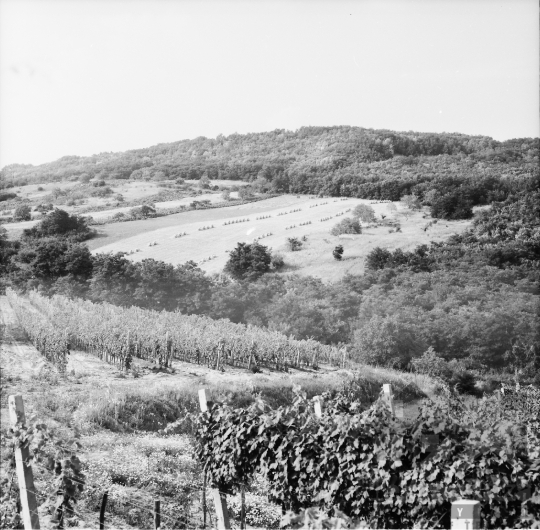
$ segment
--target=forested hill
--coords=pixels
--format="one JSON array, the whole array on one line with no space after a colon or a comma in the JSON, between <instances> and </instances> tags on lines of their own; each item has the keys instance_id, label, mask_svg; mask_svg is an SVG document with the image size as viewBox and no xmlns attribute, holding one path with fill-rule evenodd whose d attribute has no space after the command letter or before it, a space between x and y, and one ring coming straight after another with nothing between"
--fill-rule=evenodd
<instances>
[{"instance_id":1,"label":"forested hill","mask_svg":"<svg viewBox=\"0 0 540 530\"><path fill-rule=\"evenodd\" d=\"M15 164L4 167L1 172L4 185L57 181L77 177L85 173L93 177L108 179L197 179L206 174L211 179L239 179L256 183L257 187L278 192L331 194L397 200L404 194L413 192L421 197L432 185L422 185L435 179L485 179L502 177L511 178L530 173L537 162L539 140L528 138L498 142L489 137L449 133L439 134L366 129L358 127L337 126L333 127L303 127L296 131L276 130L271 132L223 136L212 139L203 137L118 153L103 153L89 157L67 156L56 161L38 166Z\"/></svg>"}]
</instances>

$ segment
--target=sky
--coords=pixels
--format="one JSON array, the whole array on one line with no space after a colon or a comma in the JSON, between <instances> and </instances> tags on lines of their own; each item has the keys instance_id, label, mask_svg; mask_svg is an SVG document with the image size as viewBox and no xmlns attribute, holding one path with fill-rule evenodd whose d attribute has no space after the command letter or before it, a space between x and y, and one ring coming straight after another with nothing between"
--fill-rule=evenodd
<instances>
[{"instance_id":1,"label":"sky","mask_svg":"<svg viewBox=\"0 0 540 530\"><path fill-rule=\"evenodd\" d=\"M314 126L347 125L400 131L451 132L490 136L498 140L539 136L539 9L537 0L195 0L0 0L0 167L11 163L40 164L67 155L86 156L101 152L120 151L191 138Z\"/></svg>"}]
</instances>

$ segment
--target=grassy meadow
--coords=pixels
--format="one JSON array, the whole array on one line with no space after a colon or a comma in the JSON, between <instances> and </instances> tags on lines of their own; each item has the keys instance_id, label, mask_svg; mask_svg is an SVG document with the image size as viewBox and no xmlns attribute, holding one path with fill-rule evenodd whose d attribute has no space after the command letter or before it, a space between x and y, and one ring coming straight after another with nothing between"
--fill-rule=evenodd
<instances>
[{"instance_id":1,"label":"grassy meadow","mask_svg":"<svg viewBox=\"0 0 540 530\"><path fill-rule=\"evenodd\" d=\"M306 196L286 195L249 204L206 210L192 211L159 218L99 226L99 237L87 242L93 253L136 252L128 257L135 261L151 258L177 265L193 259L207 273L220 273L228 258L228 252L234 249L238 242L252 242L254 238L271 233L258 241L285 256L286 270L323 278L330 281L336 280L348 272L363 273L365 256L375 247L411 249L420 244L443 240L453 233L460 232L470 225L470 221L440 221L426 228L431 219L424 211L411 211L395 202L396 210L390 210L387 203L358 199L317 199ZM381 223L364 226L362 234L349 239L332 236L329 231L339 220L351 215L351 211L357 204L370 204L379 220L400 222L401 232L396 232L392 226L385 226ZM290 237L307 238L301 251L289 252L286 242ZM342 262L337 263L332 256L332 250L340 243L345 250ZM185 236L176 238L174 235L185 232ZM210 225L215 228L200 230Z\"/></svg>"}]
</instances>

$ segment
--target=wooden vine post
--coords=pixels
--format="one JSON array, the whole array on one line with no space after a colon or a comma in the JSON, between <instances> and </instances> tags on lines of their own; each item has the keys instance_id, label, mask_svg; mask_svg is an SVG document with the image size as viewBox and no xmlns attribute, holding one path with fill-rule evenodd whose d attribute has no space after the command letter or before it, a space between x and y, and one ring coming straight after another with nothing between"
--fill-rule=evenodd
<instances>
[{"instance_id":1,"label":"wooden vine post","mask_svg":"<svg viewBox=\"0 0 540 530\"><path fill-rule=\"evenodd\" d=\"M22 511L22 517L25 530L40 529L38 511L32 468L29 462L30 455L28 446L17 443L15 451L16 468L20 492L20 496ZM21 395L9 395L8 402L10 420L13 427L18 423L25 425L25 416L23 399Z\"/></svg>"},{"instance_id":2,"label":"wooden vine post","mask_svg":"<svg viewBox=\"0 0 540 530\"><path fill-rule=\"evenodd\" d=\"M155 500L154 503L154 530L160 530L161 526L161 515L160 504L160 500Z\"/></svg>"},{"instance_id":3,"label":"wooden vine post","mask_svg":"<svg viewBox=\"0 0 540 530\"><path fill-rule=\"evenodd\" d=\"M171 344L170 343L169 331L167 331L165 337L165 349L164 364L165 368L168 368L170 363Z\"/></svg>"},{"instance_id":4,"label":"wooden vine post","mask_svg":"<svg viewBox=\"0 0 540 530\"><path fill-rule=\"evenodd\" d=\"M211 488L211 493L215 504L217 520L217 530L231 530L225 494L221 493L217 488ZM204 388L199 390L199 399L201 412L205 412L208 410L206 390Z\"/></svg>"},{"instance_id":5,"label":"wooden vine post","mask_svg":"<svg viewBox=\"0 0 540 530\"><path fill-rule=\"evenodd\" d=\"M321 398L320 396L316 396L313 398L314 402L314 411L316 416L320 419L322 416L322 407Z\"/></svg>"},{"instance_id":6,"label":"wooden vine post","mask_svg":"<svg viewBox=\"0 0 540 530\"><path fill-rule=\"evenodd\" d=\"M102 501L100 509L99 526L100 530L104 530L105 528L105 513L108 497L108 491L107 491L103 494L102 499Z\"/></svg>"},{"instance_id":7,"label":"wooden vine post","mask_svg":"<svg viewBox=\"0 0 540 530\"><path fill-rule=\"evenodd\" d=\"M383 392L384 400L393 416L395 416L394 404L393 399L392 385L390 384L383 384Z\"/></svg>"}]
</instances>

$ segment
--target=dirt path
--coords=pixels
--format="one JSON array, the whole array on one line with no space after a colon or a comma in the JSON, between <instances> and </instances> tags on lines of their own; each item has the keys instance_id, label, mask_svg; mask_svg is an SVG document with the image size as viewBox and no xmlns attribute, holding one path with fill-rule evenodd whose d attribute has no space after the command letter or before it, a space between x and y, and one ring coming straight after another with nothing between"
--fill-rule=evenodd
<instances>
[{"instance_id":1,"label":"dirt path","mask_svg":"<svg viewBox=\"0 0 540 530\"><path fill-rule=\"evenodd\" d=\"M15 314L6 296L0 296L0 324L3 328L3 332L0 347L0 366L4 377L16 377L28 380L39 373L47 363L36 349L29 343L24 332L20 327Z\"/></svg>"}]
</instances>

